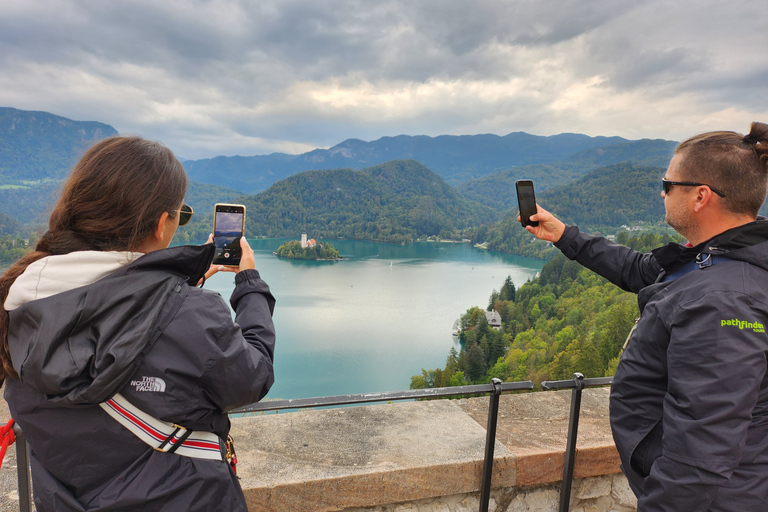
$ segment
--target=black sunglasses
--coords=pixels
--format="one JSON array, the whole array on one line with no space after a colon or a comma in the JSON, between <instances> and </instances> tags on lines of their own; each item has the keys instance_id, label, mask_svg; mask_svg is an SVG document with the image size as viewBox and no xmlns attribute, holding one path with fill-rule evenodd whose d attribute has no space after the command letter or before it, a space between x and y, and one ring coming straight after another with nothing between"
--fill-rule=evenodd
<instances>
[{"instance_id":1,"label":"black sunglasses","mask_svg":"<svg viewBox=\"0 0 768 512\"><path fill-rule=\"evenodd\" d=\"M669 193L673 185L686 186L707 186L711 190L718 195L722 197L726 197L724 193L720 191L709 185L703 183L689 182L683 182L673 181L662 179L662 186L664 194L669 194Z\"/></svg>"},{"instance_id":2,"label":"black sunglasses","mask_svg":"<svg viewBox=\"0 0 768 512\"><path fill-rule=\"evenodd\" d=\"M182 226L188 223L194 213L192 207L183 203L179 211L179 226Z\"/></svg>"}]
</instances>

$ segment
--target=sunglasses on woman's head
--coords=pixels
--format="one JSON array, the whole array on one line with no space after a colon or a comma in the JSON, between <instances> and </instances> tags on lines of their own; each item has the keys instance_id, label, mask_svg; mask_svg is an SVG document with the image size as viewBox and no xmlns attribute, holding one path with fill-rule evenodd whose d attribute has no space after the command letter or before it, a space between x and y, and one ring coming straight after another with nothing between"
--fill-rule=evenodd
<instances>
[{"instance_id":1,"label":"sunglasses on woman's head","mask_svg":"<svg viewBox=\"0 0 768 512\"><path fill-rule=\"evenodd\" d=\"M179 226L182 226L188 223L194 213L192 207L188 205L183 204L179 211Z\"/></svg>"}]
</instances>

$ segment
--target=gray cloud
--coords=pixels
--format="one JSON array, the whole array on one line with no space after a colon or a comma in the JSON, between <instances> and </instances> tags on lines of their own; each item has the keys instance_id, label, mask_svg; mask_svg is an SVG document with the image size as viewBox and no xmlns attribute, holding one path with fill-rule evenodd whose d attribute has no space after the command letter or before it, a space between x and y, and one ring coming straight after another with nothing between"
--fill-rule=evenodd
<instances>
[{"instance_id":1,"label":"gray cloud","mask_svg":"<svg viewBox=\"0 0 768 512\"><path fill-rule=\"evenodd\" d=\"M138 133L164 141L180 155L191 158L240 153L299 152L352 137L370 139L386 135L530 131L543 134L577 131L591 134L678 138L703 128L744 129L745 119L768 118L768 67L760 50L768 46L765 26L768 14L745 0L721 1L539 0L330 1L298 0L249 1L129 0L121 2L50 0L0 3L0 104L110 123L122 132Z\"/></svg>"}]
</instances>

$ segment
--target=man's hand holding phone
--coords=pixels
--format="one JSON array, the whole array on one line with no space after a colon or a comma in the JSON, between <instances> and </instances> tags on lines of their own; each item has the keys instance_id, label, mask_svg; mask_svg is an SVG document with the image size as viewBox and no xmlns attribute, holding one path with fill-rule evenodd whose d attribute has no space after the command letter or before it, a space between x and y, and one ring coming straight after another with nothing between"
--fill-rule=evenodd
<instances>
[{"instance_id":1,"label":"man's hand holding phone","mask_svg":"<svg viewBox=\"0 0 768 512\"><path fill-rule=\"evenodd\" d=\"M533 221L538 221L538 225L534 226L528 224L525 228L537 238L554 243L558 241L563 235L566 225L549 212L542 208L540 205L536 204L537 212L529 218ZM518 215L518 221L520 221L520 215Z\"/></svg>"}]
</instances>

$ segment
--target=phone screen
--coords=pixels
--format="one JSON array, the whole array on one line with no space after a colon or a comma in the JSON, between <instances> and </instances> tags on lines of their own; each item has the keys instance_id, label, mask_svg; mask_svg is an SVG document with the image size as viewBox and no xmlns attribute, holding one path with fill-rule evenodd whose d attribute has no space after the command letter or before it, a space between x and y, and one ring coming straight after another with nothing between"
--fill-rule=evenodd
<instances>
[{"instance_id":1,"label":"phone screen","mask_svg":"<svg viewBox=\"0 0 768 512\"><path fill-rule=\"evenodd\" d=\"M534 215L537 211L534 189L532 181L528 180L518 180L516 183L516 187L521 223L523 227L529 225L534 226L538 226L538 221L531 221L530 216Z\"/></svg>"},{"instance_id":2,"label":"phone screen","mask_svg":"<svg viewBox=\"0 0 768 512\"><path fill-rule=\"evenodd\" d=\"M235 265L239 265L241 256L240 239L243 235L245 207L241 205L226 205L218 204L215 206L214 229L214 243L216 248L214 257L213 264Z\"/></svg>"}]
</instances>

